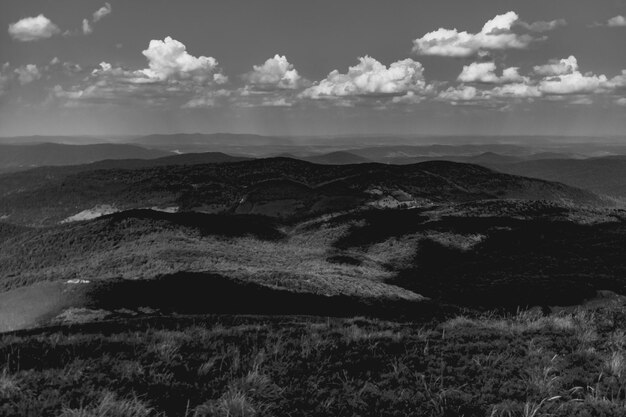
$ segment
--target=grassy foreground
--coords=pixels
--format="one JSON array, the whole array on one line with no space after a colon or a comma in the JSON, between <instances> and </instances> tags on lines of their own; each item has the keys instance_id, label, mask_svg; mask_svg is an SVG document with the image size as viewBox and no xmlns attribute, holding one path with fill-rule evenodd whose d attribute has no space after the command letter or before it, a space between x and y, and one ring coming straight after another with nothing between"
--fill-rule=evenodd
<instances>
[{"instance_id":1,"label":"grassy foreground","mask_svg":"<svg viewBox=\"0 0 626 417\"><path fill-rule=\"evenodd\" d=\"M593 311L580 311L543 316L538 312L525 312L510 316L460 316L444 322L424 325L364 319L329 319L306 317L259 317L218 316L112 323L1 336L0 344L0 416L122 417L159 416L518 416L626 416L626 313L618 309Z\"/></svg>"}]
</instances>

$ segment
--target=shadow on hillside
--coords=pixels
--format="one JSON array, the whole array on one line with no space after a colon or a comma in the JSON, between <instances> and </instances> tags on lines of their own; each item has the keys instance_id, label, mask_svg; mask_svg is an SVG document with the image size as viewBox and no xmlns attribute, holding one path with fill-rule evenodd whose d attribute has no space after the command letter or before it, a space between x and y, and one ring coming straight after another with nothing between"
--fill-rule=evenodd
<instances>
[{"instance_id":1,"label":"shadow on hillside","mask_svg":"<svg viewBox=\"0 0 626 417\"><path fill-rule=\"evenodd\" d=\"M468 234L480 234L485 237L473 247L465 249L428 239L422 241L414 257L413 266L399 273L393 283L437 300L467 307L515 309L519 307L535 306L574 305L594 296L597 290L611 290L620 294L626 293L626 259L623 255L626 250L626 223L608 223L593 225L581 225L570 222L543 220L519 220L500 218L453 218L445 218L430 226L432 230Z\"/></svg>"},{"instance_id":2,"label":"shadow on hillside","mask_svg":"<svg viewBox=\"0 0 626 417\"><path fill-rule=\"evenodd\" d=\"M122 309L137 310L146 307L158 311L158 314L206 314L213 313L236 314L289 315L308 315L346 317L361 315L384 318L405 318L409 319L432 318L434 314L439 314L442 310L426 300L421 302L396 299L368 299L351 296L327 296L319 294L299 293L279 289L275 289L227 278L218 274L182 272L150 280L118 280L98 282L93 284L87 295L88 301L86 307L112 311Z\"/></svg>"},{"instance_id":3,"label":"shadow on hillside","mask_svg":"<svg viewBox=\"0 0 626 417\"><path fill-rule=\"evenodd\" d=\"M217 235L228 237L239 237L250 235L262 240L281 240L285 235L276 229L276 222L268 217L257 215L241 215L211 214L196 212L183 212L171 213L147 209L133 209L112 214L101 217L114 223L123 221L127 219L139 219L157 221L165 221L180 226L196 229L202 236Z\"/></svg>"}]
</instances>

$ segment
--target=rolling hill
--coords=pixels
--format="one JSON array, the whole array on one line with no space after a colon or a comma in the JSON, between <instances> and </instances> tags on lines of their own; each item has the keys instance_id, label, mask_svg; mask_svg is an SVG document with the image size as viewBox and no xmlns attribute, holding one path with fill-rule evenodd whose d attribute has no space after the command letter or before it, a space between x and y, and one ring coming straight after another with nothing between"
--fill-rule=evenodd
<instances>
[{"instance_id":1,"label":"rolling hill","mask_svg":"<svg viewBox=\"0 0 626 417\"><path fill-rule=\"evenodd\" d=\"M324 154L298 158L312 163L330 165L338 165L359 164L363 163L372 162L372 161L366 158L344 151L338 151Z\"/></svg>"},{"instance_id":2,"label":"rolling hill","mask_svg":"<svg viewBox=\"0 0 626 417\"><path fill-rule=\"evenodd\" d=\"M156 207L188 211L256 213L286 218L298 218L373 205L379 207L420 206L445 202L456 202L492 199L517 199L557 201L564 204L601 206L607 204L591 193L560 184L503 174L475 165L437 161L404 166L373 164L343 165L318 165L286 158L275 158L230 163L158 166L134 169L95 169L91 166L33 170L0 177L0 214L6 221L18 224L54 224L88 209L104 205L120 210ZM282 181L293 186L276 185L275 181Z\"/></svg>"},{"instance_id":3,"label":"rolling hill","mask_svg":"<svg viewBox=\"0 0 626 417\"><path fill-rule=\"evenodd\" d=\"M151 210L128 210L85 221L34 229L6 227L0 243L0 312L6 329L69 320L67 311L78 309L103 312L109 317L181 313L298 313L330 315L366 314L381 317L407 318L453 311L458 307L475 309L500 308L513 311L520 306L572 305L594 297L600 289L626 294L626 264L622 255L626 247L626 214L617 210L567 208L556 203L513 200L488 200L454 204L448 203L417 209L365 210L288 222L265 216L242 214L168 213ZM246 308L241 302L244 293L249 301ZM265 305L270 299L275 301L275 307Z\"/></svg>"},{"instance_id":4,"label":"rolling hill","mask_svg":"<svg viewBox=\"0 0 626 417\"><path fill-rule=\"evenodd\" d=\"M97 161L119 159L152 159L167 156L169 152L162 151L124 144L106 144L74 145L50 143L36 143L27 145L13 144L0 144L0 172L23 170L35 167L46 166L79 165Z\"/></svg>"},{"instance_id":5,"label":"rolling hill","mask_svg":"<svg viewBox=\"0 0 626 417\"><path fill-rule=\"evenodd\" d=\"M486 164L494 169L511 174L559 182L591 191L598 194L603 194L626 199L626 159L619 156L610 157L581 159L549 159L521 162L510 164Z\"/></svg>"}]
</instances>

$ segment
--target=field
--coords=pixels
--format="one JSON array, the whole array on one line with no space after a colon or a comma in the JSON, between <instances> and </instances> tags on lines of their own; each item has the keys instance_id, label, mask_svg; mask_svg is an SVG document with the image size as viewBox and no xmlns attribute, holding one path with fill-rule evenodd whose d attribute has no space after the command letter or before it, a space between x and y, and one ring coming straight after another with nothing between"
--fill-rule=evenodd
<instances>
[{"instance_id":1,"label":"field","mask_svg":"<svg viewBox=\"0 0 626 417\"><path fill-rule=\"evenodd\" d=\"M275 416L279 415L350 416L617 416L626 413L626 318L621 308L607 308L608 302L603 309L566 311L546 316L539 311L527 311L512 315L458 316L437 322L394 322L362 318L334 319L307 317L282 317L218 316L112 322L4 336L0 342L0 356L6 364L0 378L0 414L8 416Z\"/></svg>"}]
</instances>

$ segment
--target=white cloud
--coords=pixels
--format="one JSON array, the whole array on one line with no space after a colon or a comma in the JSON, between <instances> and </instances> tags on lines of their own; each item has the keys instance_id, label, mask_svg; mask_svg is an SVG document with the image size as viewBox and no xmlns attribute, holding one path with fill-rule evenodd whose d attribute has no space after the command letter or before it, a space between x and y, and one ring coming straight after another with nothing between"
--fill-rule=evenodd
<instances>
[{"instance_id":1,"label":"white cloud","mask_svg":"<svg viewBox=\"0 0 626 417\"><path fill-rule=\"evenodd\" d=\"M218 105L220 101L231 96L233 91L222 89L214 91L209 91L202 95L193 98L184 104L183 104L182 108L194 109L201 108L205 108L214 107Z\"/></svg>"},{"instance_id":2,"label":"white cloud","mask_svg":"<svg viewBox=\"0 0 626 417\"><path fill-rule=\"evenodd\" d=\"M472 63L463 67L462 73L458 76L458 81L470 83L492 83L496 84L501 83L512 83L524 81L524 77L519 74L519 68L515 67L512 67L504 69L501 76L499 76L495 73L497 68L495 62L483 62L481 63Z\"/></svg>"},{"instance_id":3,"label":"white cloud","mask_svg":"<svg viewBox=\"0 0 626 417\"><path fill-rule=\"evenodd\" d=\"M590 105L594 102L592 98L587 96L581 96L570 101L570 104L581 105Z\"/></svg>"},{"instance_id":4,"label":"white cloud","mask_svg":"<svg viewBox=\"0 0 626 417\"><path fill-rule=\"evenodd\" d=\"M112 10L110 3L106 2L102 7L95 12L93 14L93 22L97 22L103 18L111 14Z\"/></svg>"},{"instance_id":5,"label":"white cloud","mask_svg":"<svg viewBox=\"0 0 626 417\"><path fill-rule=\"evenodd\" d=\"M495 73L496 69L495 63L491 62L486 62L482 63L472 63L469 65L464 66L462 72L458 77L458 81L465 82L471 82L494 83L498 82L498 77Z\"/></svg>"},{"instance_id":6,"label":"white cloud","mask_svg":"<svg viewBox=\"0 0 626 417\"><path fill-rule=\"evenodd\" d=\"M626 97L622 97L615 100L615 104L622 106L626 106Z\"/></svg>"},{"instance_id":7,"label":"white cloud","mask_svg":"<svg viewBox=\"0 0 626 417\"><path fill-rule=\"evenodd\" d=\"M267 59L264 64L253 66L253 71L247 73L244 77L248 84L253 88L261 90L292 89L297 89L302 87L306 82L299 74L292 64L288 62L287 57L276 54L273 58Z\"/></svg>"},{"instance_id":8,"label":"white cloud","mask_svg":"<svg viewBox=\"0 0 626 417\"><path fill-rule=\"evenodd\" d=\"M341 97L364 96L399 95L403 95L410 91L417 92L425 91L427 87L423 75L423 68L421 63L410 59L394 62L387 67L375 59L368 56L359 58L359 63L349 68L347 73L343 74L336 70L332 71L326 78L303 91L300 96L315 99Z\"/></svg>"},{"instance_id":9,"label":"white cloud","mask_svg":"<svg viewBox=\"0 0 626 417\"><path fill-rule=\"evenodd\" d=\"M626 26L626 19L623 15L618 15L608 20L606 25L609 27L622 27Z\"/></svg>"},{"instance_id":10,"label":"white cloud","mask_svg":"<svg viewBox=\"0 0 626 417\"><path fill-rule=\"evenodd\" d=\"M531 32L541 32L553 29L563 24L565 21L541 22L530 24L521 21L516 13L511 11L497 16L485 23L481 31L477 33L441 28L435 31L426 33L423 37L413 40L413 52L419 55L429 55L453 57L468 57L476 55L484 51L515 49L526 49L532 42L541 39L527 33L519 33L513 30L517 25Z\"/></svg>"},{"instance_id":11,"label":"white cloud","mask_svg":"<svg viewBox=\"0 0 626 417\"><path fill-rule=\"evenodd\" d=\"M571 74L578 70L578 64L577 59L573 56L569 56L568 58L557 60L551 60L548 64L535 66L533 69L536 74L543 76L558 76L562 75Z\"/></svg>"},{"instance_id":12,"label":"white cloud","mask_svg":"<svg viewBox=\"0 0 626 417\"><path fill-rule=\"evenodd\" d=\"M617 89L626 88L626 70L622 70L621 74L614 77L609 81L609 84L612 88Z\"/></svg>"},{"instance_id":13,"label":"white cloud","mask_svg":"<svg viewBox=\"0 0 626 417\"><path fill-rule=\"evenodd\" d=\"M530 23L531 24L521 21L518 22L518 25L532 32L541 33L551 31L556 29L567 25L567 22L563 19L556 19L558 20L546 21L541 21Z\"/></svg>"},{"instance_id":14,"label":"white cloud","mask_svg":"<svg viewBox=\"0 0 626 417\"><path fill-rule=\"evenodd\" d=\"M59 27L42 14L35 17L27 17L9 25L8 32L13 39L24 42L33 41L49 38L60 33L61 31Z\"/></svg>"},{"instance_id":15,"label":"white cloud","mask_svg":"<svg viewBox=\"0 0 626 417\"><path fill-rule=\"evenodd\" d=\"M289 100L285 97L267 97L262 100L260 104L263 107L291 107L293 106L293 102Z\"/></svg>"},{"instance_id":16,"label":"white cloud","mask_svg":"<svg viewBox=\"0 0 626 417\"><path fill-rule=\"evenodd\" d=\"M65 101L64 105L72 106L74 101L93 104L114 103L129 103L153 106L164 106L207 107L217 96L215 92L217 86L227 82L227 77L219 72L216 59L209 57L194 57L187 52L184 44L167 36L166 40L153 40L142 54L148 59L148 68L134 70L115 66L104 61L88 75L81 83L68 88L56 87L52 93L53 97Z\"/></svg>"},{"instance_id":17,"label":"white cloud","mask_svg":"<svg viewBox=\"0 0 626 417\"><path fill-rule=\"evenodd\" d=\"M83 19L82 24L82 30L83 34L87 35L92 33L93 31L93 29L87 19Z\"/></svg>"},{"instance_id":18,"label":"white cloud","mask_svg":"<svg viewBox=\"0 0 626 417\"><path fill-rule=\"evenodd\" d=\"M539 89L543 94L560 95L578 94L589 93L597 93L608 87L609 87L607 78L605 75L583 74L577 71L571 73L543 79L539 84Z\"/></svg>"},{"instance_id":19,"label":"white cloud","mask_svg":"<svg viewBox=\"0 0 626 417\"><path fill-rule=\"evenodd\" d=\"M151 78L155 78L160 80L175 79L193 79L199 82L204 82L215 79L213 73L217 70L218 63L215 58L206 56L194 57L187 52L184 44L167 36L163 41L159 40L154 40L150 41L148 48L141 53L148 59L149 68L143 72Z\"/></svg>"},{"instance_id":20,"label":"white cloud","mask_svg":"<svg viewBox=\"0 0 626 417\"><path fill-rule=\"evenodd\" d=\"M413 91L409 91L405 94L406 95L393 97L392 102L392 103L397 104L407 104L405 105L413 104L417 104L425 100L425 98L423 95L417 94Z\"/></svg>"},{"instance_id":21,"label":"white cloud","mask_svg":"<svg viewBox=\"0 0 626 417\"><path fill-rule=\"evenodd\" d=\"M8 62L3 64L0 68L0 96L4 95L6 92L9 84L13 76L13 74L10 70L10 65Z\"/></svg>"},{"instance_id":22,"label":"white cloud","mask_svg":"<svg viewBox=\"0 0 626 417\"><path fill-rule=\"evenodd\" d=\"M32 64L28 64L15 69L15 73L17 74L19 83L22 85L28 84L41 78L41 73L36 65Z\"/></svg>"},{"instance_id":23,"label":"white cloud","mask_svg":"<svg viewBox=\"0 0 626 417\"><path fill-rule=\"evenodd\" d=\"M445 90L440 92L437 97L439 100L448 101L455 103L461 101L461 102L470 101L483 98L482 92L476 88L472 86L461 85L456 87L450 87Z\"/></svg>"},{"instance_id":24,"label":"white cloud","mask_svg":"<svg viewBox=\"0 0 626 417\"><path fill-rule=\"evenodd\" d=\"M542 96L541 92L537 86L524 83L513 83L500 86L496 87L490 91L489 91L488 95L498 98L537 98Z\"/></svg>"}]
</instances>

